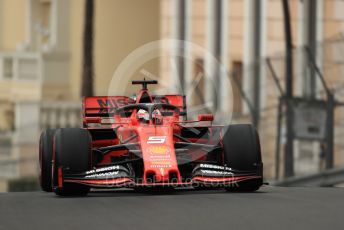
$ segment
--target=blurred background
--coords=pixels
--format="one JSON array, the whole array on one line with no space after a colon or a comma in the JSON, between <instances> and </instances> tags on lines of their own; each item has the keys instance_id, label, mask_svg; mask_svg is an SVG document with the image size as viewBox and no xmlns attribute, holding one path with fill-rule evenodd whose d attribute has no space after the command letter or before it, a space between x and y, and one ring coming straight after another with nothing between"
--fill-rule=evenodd
<instances>
[{"instance_id":1,"label":"blurred background","mask_svg":"<svg viewBox=\"0 0 344 230\"><path fill-rule=\"evenodd\" d=\"M137 48L150 42L162 39L178 39L195 43L210 52L227 68L227 72L211 75L218 84L218 91L226 91L221 85L221 79L227 78L231 81L233 90L233 123L253 122L260 134L266 180L282 185L340 186L344 181L344 75L344 0L338 0L134 0L0 0L0 191L17 191L38 189L38 142L41 129L81 126L81 99L83 95L107 95L110 82L116 68L124 58ZM208 68L206 57L196 56L193 61L178 62L178 83L189 85ZM167 84L174 86L176 79L173 75L173 66L168 59L162 58L145 68L154 76L159 76ZM209 94L209 85L202 81L197 86L196 94L191 95L187 105L204 103L201 95ZM221 105L226 106L226 101L216 98ZM288 27L291 39L288 44Z\"/></svg>"}]
</instances>

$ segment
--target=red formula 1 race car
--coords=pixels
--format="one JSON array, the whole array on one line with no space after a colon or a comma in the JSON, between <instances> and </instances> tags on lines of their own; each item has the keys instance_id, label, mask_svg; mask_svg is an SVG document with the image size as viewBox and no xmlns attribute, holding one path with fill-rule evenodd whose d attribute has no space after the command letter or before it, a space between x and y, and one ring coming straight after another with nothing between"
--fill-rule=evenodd
<instances>
[{"instance_id":1,"label":"red formula 1 race car","mask_svg":"<svg viewBox=\"0 0 344 230\"><path fill-rule=\"evenodd\" d=\"M224 126L212 125L213 115L209 114L200 114L197 120L188 121L185 98L183 95L151 95L147 88L147 84L157 84L156 81L132 81L133 84L142 84L142 88L135 99L124 96L85 97L83 103L83 128L65 128L54 130L45 130L41 135L39 156L41 169L40 174L41 189L48 192L54 191L57 195L86 195L93 188L115 188L180 187L191 186L201 188L207 187L224 188L229 191L256 191L262 184L263 170L258 133L251 125L245 124Z\"/></svg>"}]
</instances>

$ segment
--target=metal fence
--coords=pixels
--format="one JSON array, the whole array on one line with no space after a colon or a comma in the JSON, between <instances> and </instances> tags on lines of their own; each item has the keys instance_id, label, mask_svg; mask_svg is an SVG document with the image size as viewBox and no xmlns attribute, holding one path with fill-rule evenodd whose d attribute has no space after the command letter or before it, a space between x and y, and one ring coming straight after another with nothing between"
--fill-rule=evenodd
<instances>
[{"instance_id":1,"label":"metal fence","mask_svg":"<svg viewBox=\"0 0 344 230\"><path fill-rule=\"evenodd\" d=\"M297 47L293 49L293 80L294 96L300 98L309 98L313 90L316 100L326 100L326 91L319 75L322 75L328 88L332 91L337 102L334 115L334 167L344 166L344 145L341 140L344 134L344 112L343 108L344 96L344 37L342 33L335 36L317 44L315 56L307 47ZM277 143L282 153L285 142L285 128L283 124L278 131L278 115L279 101L285 90L285 58L284 54L272 56L258 62L261 80L258 86L252 84L248 87L242 89L243 103L248 107L254 107L254 100L255 90L259 89L260 101L259 113L260 121L259 129L261 138L266 174L271 178L282 177L283 153L277 158L276 153ZM296 175L305 175L315 173L325 169L324 164L325 159L322 155L321 142L309 140L297 140L294 141L294 163ZM243 67L244 77L255 77L255 65L258 63L254 63ZM247 107L243 112L242 116L237 116L238 120L250 121L255 114ZM230 77L234 80L237 76L233 72ZM281 116L281 123L284 124L285 117ZM315 87L311 88L312 80L315 82ZM277 139L279 131L281 135L279 139ZM282 107L282 115L285 114ZM276 168L278 164L282 167Z\"/></svg>"}]
</instances>

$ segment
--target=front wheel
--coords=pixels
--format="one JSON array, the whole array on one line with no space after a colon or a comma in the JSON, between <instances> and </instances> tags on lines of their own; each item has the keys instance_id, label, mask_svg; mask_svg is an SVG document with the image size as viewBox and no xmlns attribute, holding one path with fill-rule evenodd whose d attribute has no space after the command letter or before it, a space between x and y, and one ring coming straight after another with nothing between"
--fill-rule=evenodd
<instances>
[{"instance_id":1,"label":"front wheel","mask_svg":"<svg viewBox=\"0 0 344 230\"><path fill-rule=\"evenodd\" d=\"M85 195L90 191L89 187L79 184L63 183L63 187L58 187L58 170L62 168L62 173L65 169L70 173L74 174L83 173L90 169L91 163L91 137L89 133L86 129L74 128L66 128L62 129L57 129L55 136L55 153L54 176L55 194L62 196L68 196L75 195L80 196Z\"/></svg>"},{"instance_id":2,"label":"front wheel","mask_svg":"<svg viewBox=\"0 0 344 230\"><path fill-rule=\"evenodd\" d=\"M54 137L55 129L48 129L43 131L40 137L39 146L39 152L40 174L39 176L40 180L40 185L42 190L46 192L52 192L52 165L53 145L53 141Z\"/></svg>"},{"instance_id":3,"label":"front wheel","mask_svg":"<svg viewBox=\"0 0 344 230\"><path fill-rule=\"evenodd\" d=\"M225 188L229 191L237 191L252 192L258 190L262 184L263 180L262 179L263 174L262 163L261 151L259 138L258 134L256 130L252 125L248 124L237 124L228 126L223 138L224 156L224 160L227 166L235 170L245 171L250 172L255 172L259 178L244 180Z\"/></svg>"}]
</instances>

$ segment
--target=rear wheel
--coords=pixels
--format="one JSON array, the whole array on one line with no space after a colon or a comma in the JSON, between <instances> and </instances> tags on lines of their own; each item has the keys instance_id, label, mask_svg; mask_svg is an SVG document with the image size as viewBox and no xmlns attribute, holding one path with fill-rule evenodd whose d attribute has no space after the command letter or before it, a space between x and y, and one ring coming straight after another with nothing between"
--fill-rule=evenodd
<instances>
[{"instance_id":1,"label":"rear wheel","mask_svg":"<svg viewBox=\"0 0 344 230\"><path fill-rule=\"evenodd\" d=\"M82 195L86 195L89 191L89 187L79 184L63 183L63 187L57 187L58 177L58 169L62 167L62 172L67 171L68 173L75 174L82 173L90 169L91 161L91 137L88 131L84 129L74 128L65 128L63 129L57 129L55 136L55 160L54 175L55 193L61 196Z\"/></svg>"},{"instance_id":2,"label":"rear wheel","mask_svg":"<svg viewBox=\"0 0 344 230\"><path fill-rule=\"evenodd\" d=\"M262 177L263 173L262 164L261 152L259 138L258 134L256 130L252 125L246 124L240 124L236 125L232 125L228 126L225 134L223 138L224 158L226 165L230 167L235 170L246 171L252 171L256 172L258 176L261 176L261 178L245 180L237 183L226 188L229 191L244 191L249 192L258 190L262 184Z\"/></svg>"},{"instance_id":3,"label":"rear wheel","mask_svg":"<svg viewBox=\"0 0 344 230\"><path fill-rule=\"evenodd\" d=\"M53 145L53 141L54 137L55 129L48 129L44 131L43 131L40 137L39 146L39 152L40 174L40 185L43 191L48 192L52 192L52 165Z\"/></svg>"}]
</instances>

